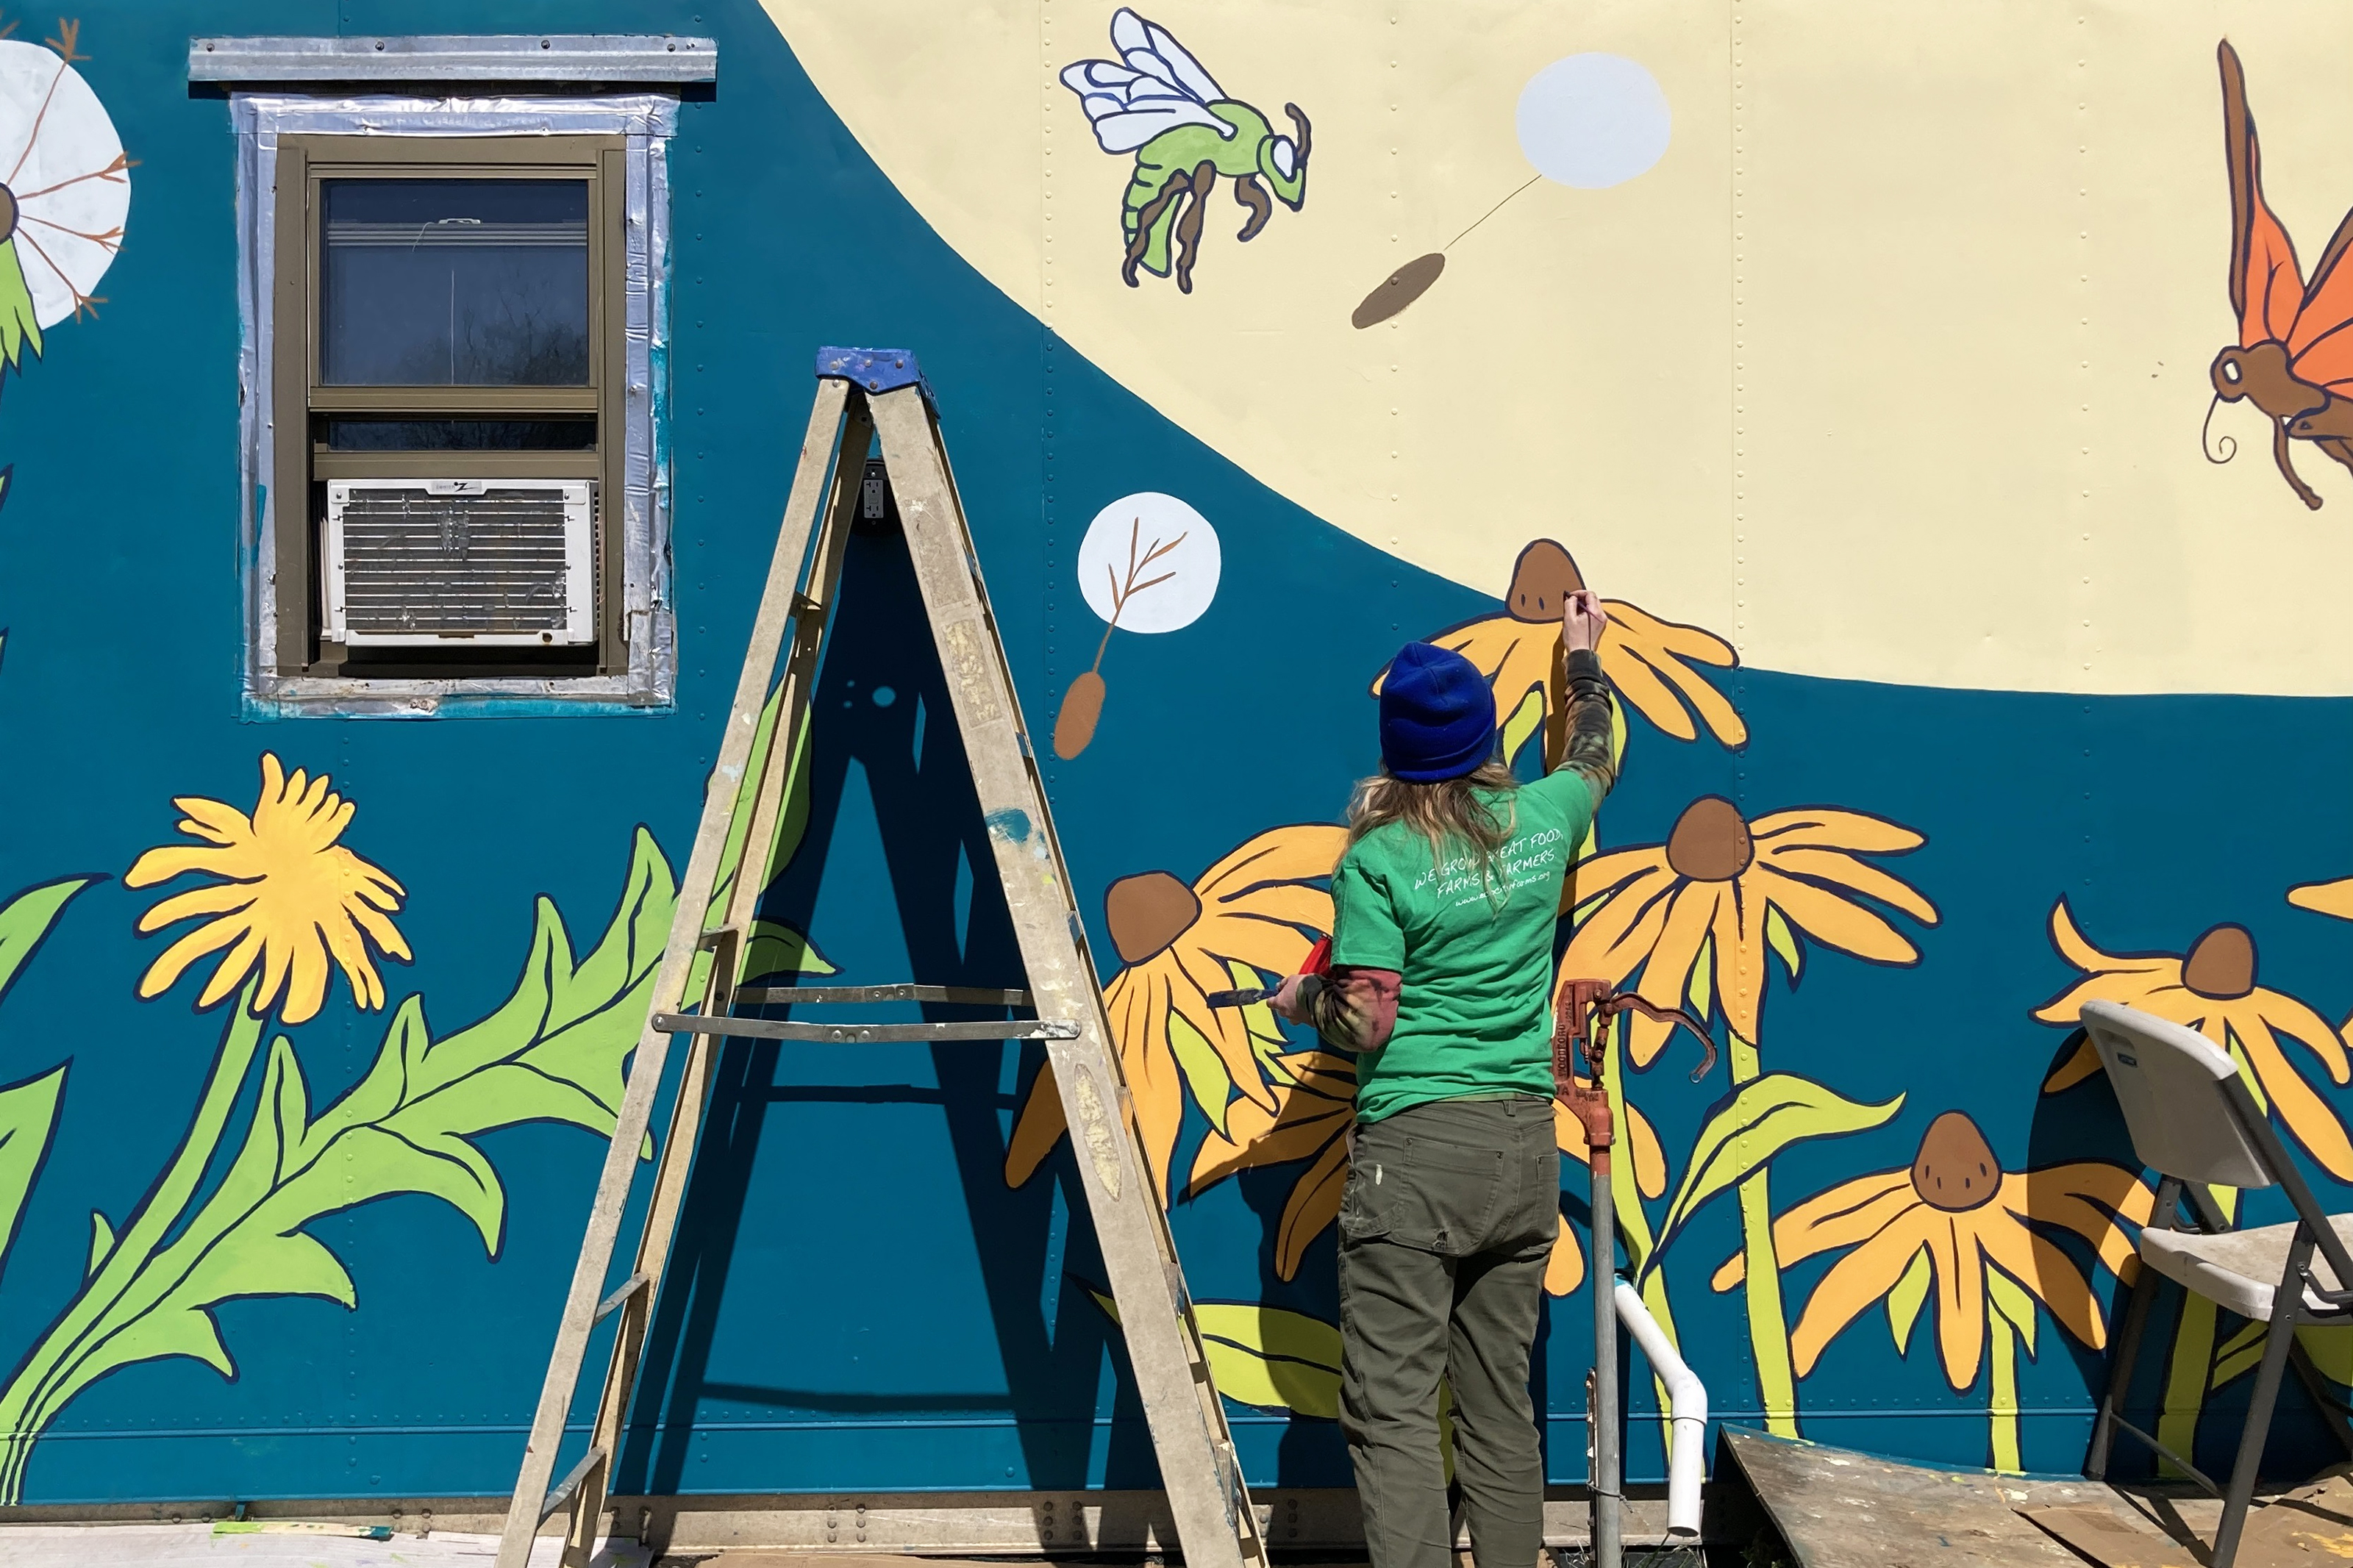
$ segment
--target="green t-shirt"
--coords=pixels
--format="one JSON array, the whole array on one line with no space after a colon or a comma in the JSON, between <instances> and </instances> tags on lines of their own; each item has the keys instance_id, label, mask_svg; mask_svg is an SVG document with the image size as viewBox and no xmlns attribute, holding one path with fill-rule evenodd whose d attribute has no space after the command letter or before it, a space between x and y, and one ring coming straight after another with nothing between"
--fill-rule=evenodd
<instances>
[{"instance_id":1,"label":"green t-shirt","mask_svg":"<svg viewBox=\"0 0 2353 1568\"><path fill-rule=\"evenodd\" d=\"M1420 1103L1465 1096L1552 1092L1550 1005L1554 936L1564 877L1593 819L1594 805L1588 785L1576 771L1564 769L1509 795L1514 833L1484 881L1475 857L1450 850L1446 865L1435 868L1428 838L1402 823L1390 823L1367 835L1346 852L1334 875L1334 963L1398 971L1401 986L1395 1028L1385 1048L1358 1058L1357 1121L1369 1123Z\"/></svg>"}]
</instances>

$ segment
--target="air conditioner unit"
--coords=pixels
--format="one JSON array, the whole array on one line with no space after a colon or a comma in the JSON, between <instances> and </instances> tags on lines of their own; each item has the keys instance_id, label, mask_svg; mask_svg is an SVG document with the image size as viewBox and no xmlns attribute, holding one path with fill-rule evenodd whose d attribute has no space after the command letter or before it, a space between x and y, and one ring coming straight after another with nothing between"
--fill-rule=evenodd
<instances>
[{"instance_id":1,"label":"air conditioner unit","mask_svg":"<svg viewBox=\"0 0 2353 1568\"><path fill-rule=\"evenodd\" d=\"M596 640L594 485L586 480L388 479L329 482L323 556L326 640L349 646L577 646Z\"/></svg>"}]
</instances>

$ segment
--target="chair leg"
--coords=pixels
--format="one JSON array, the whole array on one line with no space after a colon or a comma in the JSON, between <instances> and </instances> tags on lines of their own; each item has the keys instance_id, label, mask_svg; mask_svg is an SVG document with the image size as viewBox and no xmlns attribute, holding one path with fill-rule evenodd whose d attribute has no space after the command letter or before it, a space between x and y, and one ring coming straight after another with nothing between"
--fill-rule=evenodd
<instances>
[{"instance_id":1,"label":"chair leg","mask_svg":"<svg viewBox=\"0 0 2353 1568\"><path fill-rule=\"evenodd\" d=\"M2120 1406L2127 1395L2140 1342L2156 1293L2158 1277L2143 1259L2134 1286L2116 1348L2109 1384L2098 1408L2085 1468L2088 1478L2105 1481L2112 1449L2115 1425ZM2147 1229L2174 1229L2183 1184L2178 1177L2165 1176L2159 1182Z\"/></svg>"},{"instance_id":2,"label":"chair leg","mask_svg":"<svg viewBox=\"0 0 2353 1568\"><path fill-rule=\"evenodd\" d=\"M2349 1459L2353 1458L2353 1423L2348 1423L2347 1414L2300 1342L2291 1344L2289 1361Z\"/></svg>"},{"instance_id":3,"label":"chair leg","mask_svg":"<svg viewBox=\"0 0 2353 1568\"><path fill-rule=\"evenodd\" d=\"M2309 1231L2299 1226L2290 1249L2267 1329L2264 1351L2210 1561L2211 1568L2232 1568L2261 1464L2273 1413L2300 1313L2313 1242Z\"/></svg>"},{"instance_id":4,"label":"chair leg","mask_svg":"<svg viewBox=\"0 0 2353 1568\"><path fill-rule=\"evenodd\" d=\"M2143 1261L2131 1293L2121 1330L2114 1352L2111 1377L2097 1411L2084 1471L2091 1479L2105 1480L2118 1412L2128 1394L2138 1351L2158 1289L2158 1274Z\"/></svg>"}]
</instances>

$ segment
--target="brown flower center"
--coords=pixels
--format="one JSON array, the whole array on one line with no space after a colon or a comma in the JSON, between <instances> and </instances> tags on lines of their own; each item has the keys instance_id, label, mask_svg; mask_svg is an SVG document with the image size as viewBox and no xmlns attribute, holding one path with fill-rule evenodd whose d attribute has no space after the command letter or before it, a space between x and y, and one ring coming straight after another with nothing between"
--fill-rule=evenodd
<instances>
[{"instance_id":1,"label":"brown flower center","mask_svg":"<svg viewBox=\"0 0 2353 1568\"><path fill-rule=\"evenodd\" d=\"M1510 615L1517 620L1536 624L1557 623L1561 618L1566 596L1586 586L1575 562L1564 547L1550 540L1536 540L1526 546L1518 556L1507 601Z\"/></svg>"},{"instance_id":2,"label":"brown flower center","mask_svg":"<svg viewBox=\"0 0 2353 1568\"><path fill-rule=\"evenodd\" d=\"M2193 944L2184 963L2183 982L2192 991L2211 999L2228 1000L2245 996L2254 989L2257 955L2252 937L2244 928L2235 924L2221 924L2208 931Z\"/></svg>"},{"instance_id":3,"label":"brown flower center","mask_svg":"<svg viewBox=\"0 0 2353 1568\"><path fill-rule=\"evenodd\" d=\"M1201 904L1190 888L1177 878L1165 871L1153 871L1121 879L1112 883L1105 895L1105 918L1114 945L1124 963L1134 964L1167 948L1200 917Z\"/></svg>"},{"instance_id":4,"label":"brown flower center","mask_svg":"<svg viewBox=\"0 0 2353 1568\"><path fill-rule=\"evenodd\" d=\"M1911 1184L1923 1201L1940 1210L1957 1213L1978 1207L1992 1200L1999 1188L2002 1173L1998 1161L1977 1125L1963 1112L1948 1111L1936 1118L1924 1137L1911 1172Z\"/></svg>"},{"instance_id":5,"label":"brown flower center","mask_svg":"<svg viewBox=\"0 0 2353 1568\"><path fill-rule=\"evenodd\" d=\"M1695 801L1679 816L1665 848L1669 866L1679 875L1697 881L1731 881L1754 862L1754 844L1747 826L1736 806L1722 797L1710 795Z\"/></svg>"},{"instance_id":6,"label":"brown flower center","mask_svg":"<svg viewBox=\"0 0 2353 1568\"><path fill-rule=\"evenodd\" d=\"M4 242L16 233L20 215L18 202L14 193L5 185L0 185L0 242Z\"/></svg>"}]
</instances>

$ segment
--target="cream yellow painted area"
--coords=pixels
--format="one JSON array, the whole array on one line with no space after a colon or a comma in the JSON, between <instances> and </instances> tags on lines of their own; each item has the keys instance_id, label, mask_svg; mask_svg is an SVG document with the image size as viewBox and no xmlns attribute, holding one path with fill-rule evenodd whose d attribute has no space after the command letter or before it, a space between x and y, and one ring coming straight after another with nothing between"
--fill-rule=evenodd
<instances>
[{"instance_id":1,"label":"cream yellow painted area","mask_svg":"<svg viewBox=\"0 0 2353 1568\"><path fill-rule=\"evenodd\" d=\"M2353 576L2353 474L2298 442L2297 467L2328 504L2308 512L2273 469L2265 423L2245 405L2215 416L2239 452L2221 466L2200 455L2212 355L2236 334L2224 275L2231 234L2214 46L2227 33L2243 58L2269 196L2309 268L2353 200L2353 97L2341 83L2353 13L2315 0L2073 5L2030 0L1889 6L1876 0L1609 0L1571 8L1527 0L1149 0L1137 7L1280 128L1286 100L1314 121L1305 205L1238 244L1243 210L1220 184L1188 297L1166 279L1121 283L1121 200L1134 158L1101 152L1060 68L1109 54L1110 0L764 0L827 100L924 217L985 276L1124 384L1281 494L1398 557L1496 595L1528 538L1558 537L1603 591L1727 636L1754 666L1825 676L1950 686L2077 691L2353 692L2343 601ZM1655 75L1675 115L1672 145L1649 174L1602 192L1537 183L1456 245L1431 290L1390 322L1358 331L1348 314L1395 266L1446 243L1531 175L1513 130L1519 89L1545 64L1588 49L1627 55Z\"/></svg>"}]
</instances>

